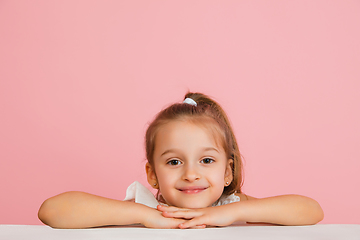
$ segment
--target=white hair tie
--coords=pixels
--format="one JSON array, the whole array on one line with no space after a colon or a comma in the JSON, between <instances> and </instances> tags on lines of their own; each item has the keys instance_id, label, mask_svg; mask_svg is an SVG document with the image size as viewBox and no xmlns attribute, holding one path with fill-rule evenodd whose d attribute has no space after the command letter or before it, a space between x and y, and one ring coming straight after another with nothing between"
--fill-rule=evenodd
<instances>
[{"instance_id":1,"label":"white hair tie","mask_svg":"<svg viewBox=\"0 0 360 240\"><path fill-rule=\"evenodd\" d=\"M187 98L182 102L188 104L195 106L197 106L196 100L195 102L192 98Z\"/></svg>"}]
</instances>

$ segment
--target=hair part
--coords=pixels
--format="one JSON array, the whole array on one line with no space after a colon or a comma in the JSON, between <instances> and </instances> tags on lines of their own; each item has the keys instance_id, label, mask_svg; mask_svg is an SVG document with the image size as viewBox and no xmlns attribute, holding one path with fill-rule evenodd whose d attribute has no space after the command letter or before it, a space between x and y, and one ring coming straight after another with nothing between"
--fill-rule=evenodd
<instances>
[{"instance_id":1,"label":"hair part","mask_svg":"<svg viewBox=\"0 0 360 240\"><path fill-rule=\"evenodd\" d=\"M146 154L147 160L154 169L154 162L153 158L155 147L156 137L159 129L165 124L175 120L182 121L189 121L197 125L206 127L214 137L215 143L223 148L226 154L227 158L233 160L232 166L232 172L233 180L230 184L224 188L223 195L229 195L235 192L241 193L241 188L243 184L243 163L235 136L229 120L225 112L218 103L202 93L194 93L188 92L183 99L189 98L193 99L197 104L196 106L190 104L178 103L173 104L158 113L153 121L149 126L146 132L145 141Z\"/></svg>"}]
</instances>

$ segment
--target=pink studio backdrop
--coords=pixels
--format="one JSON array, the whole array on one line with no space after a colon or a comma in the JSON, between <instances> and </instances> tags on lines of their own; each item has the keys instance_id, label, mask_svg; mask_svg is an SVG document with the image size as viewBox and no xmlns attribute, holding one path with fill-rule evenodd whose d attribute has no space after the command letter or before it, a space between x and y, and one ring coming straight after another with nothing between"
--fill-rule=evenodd
<instances>
[{"instance_id":1,"label":"pink studio backdrop","mask_svg":"<svg viewBox=\"0 0 360 240\"><path fill-rule=\"evenodd\" d=\"M37 218L37 210L45 199L65 191L78 190L117 199L124 198L126 187L136 179L145 184L143 136L149 122L159 110L171 103L180 101L187 90L204 92L220 102L231 118L245 161L245 192L256 197L293 193L309 196L319 201L325 212L323 223L360 223L359 163L360 119L360 1L140 1L2 1L0 6L0 224L42 224Z\"/></svg>"}]
</instances>

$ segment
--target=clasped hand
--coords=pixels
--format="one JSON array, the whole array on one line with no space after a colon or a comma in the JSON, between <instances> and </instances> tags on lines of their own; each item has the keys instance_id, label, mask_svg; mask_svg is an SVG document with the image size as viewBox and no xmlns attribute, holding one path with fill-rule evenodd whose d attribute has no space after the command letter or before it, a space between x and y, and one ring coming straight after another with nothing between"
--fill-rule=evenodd
<instances>
[{"instance_id":1,"label":"clasped hand","mask_svg":"<svg viewBox=\"0 0 360 240\"><path fill-rule=\"evenodd\" d=\"M207 226L227 226L233 223L235 220L231 210L230 204L227 205L195 209L178 208L178 207L158 205L157 208L162 214L163 217L181 220L183 221L177 226L182 229L191 228L204 228Z\"/></svg>"}]
</instances>

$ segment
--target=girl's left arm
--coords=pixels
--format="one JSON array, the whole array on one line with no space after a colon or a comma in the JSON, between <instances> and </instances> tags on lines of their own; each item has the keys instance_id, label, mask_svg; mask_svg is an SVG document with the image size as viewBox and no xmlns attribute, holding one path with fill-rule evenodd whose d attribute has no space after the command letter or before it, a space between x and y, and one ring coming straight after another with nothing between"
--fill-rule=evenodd
<instances>
[{"instance_id":1,"label":"girl's left arm","mask_svg":"<svg viewBox=\"0 0 360 240\"><path fill-rule=\"evenodd\" d=\"M283 195L265 198L259 198L259 199L241 194L239 194L241 200L237 206L232 206L233 209L240 221L244 221L252 223L269 223L283 225L310 225L315 224L322 220L324 216L323 210L322 209L318 202L308 197L297 195Z\"/></svg>"},{"instance_id":2,"label":"girl's left arm","mask_svg":"<svg viewBox=\"0 0 360 240\"><path fill-rule=\"evenodd\" d=\"M183 209L172 207L159 206L158 209L163 212L163 216L167 217L182 218L189 220L178 227L183 228L187 228L201 225L226 226L238 221L254 223L267 223L283 225L308 225L315 224L323 219L323 212L319 204L314 200L310 198L298 195L285 195L259 199L244 195L245 194L237 194L241 197L241 202L232 203L216 207L211 207L200 209Z\"/></svg>"}]
</instances>

